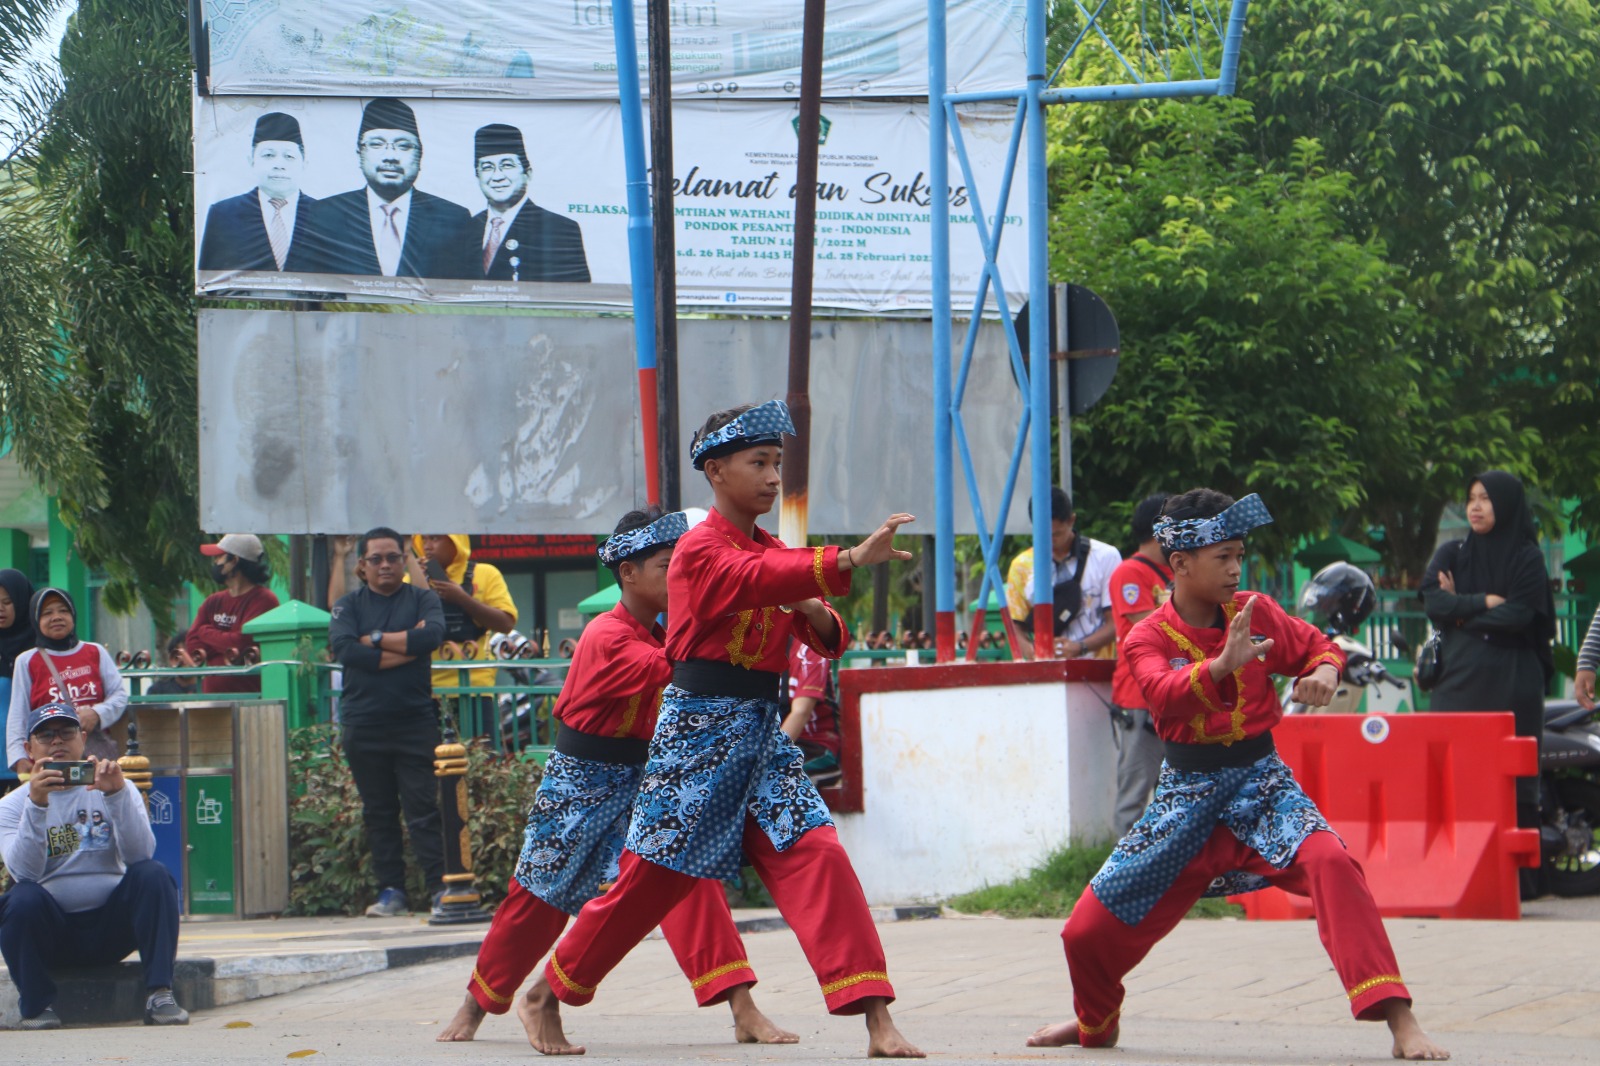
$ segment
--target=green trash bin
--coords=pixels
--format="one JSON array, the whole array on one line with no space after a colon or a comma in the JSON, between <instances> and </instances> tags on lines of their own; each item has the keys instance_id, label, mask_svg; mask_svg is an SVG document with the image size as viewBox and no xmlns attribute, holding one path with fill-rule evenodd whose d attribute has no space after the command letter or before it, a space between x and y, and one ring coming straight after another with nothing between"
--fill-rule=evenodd
<instances>
[{"instance_id":1,"label":"green trash bin","mask_svg":"<svg viewBox=\"0 0 1600 1066\"><path fill-rule=\"evenodd\" d=\"M180 884L182 913L189 918L242 918L281 913L289 905L288 782L284 703L273 701L206 701L138 704L135 708L141 754L149 759L152 778L152 824L157 836L157 857L172 868Z\"/></svg>"}]
</instances>

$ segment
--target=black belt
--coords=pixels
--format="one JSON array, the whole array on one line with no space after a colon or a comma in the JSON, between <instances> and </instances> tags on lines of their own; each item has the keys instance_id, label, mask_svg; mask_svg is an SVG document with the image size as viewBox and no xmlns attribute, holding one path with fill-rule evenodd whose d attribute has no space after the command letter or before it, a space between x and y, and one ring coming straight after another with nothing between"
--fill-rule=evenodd
<instances>
[{"instance_id":1,"label":"black belt","mask_svg":"<svg viewBox=\"0 0 1600 1066\"><path fill-rule=\"evenodd\" d=\"M777 702L780 697L781 673L743 668L721 661L694 659L674 664L673 685L687 691L706 696L721 696Z\"/></svg>"},{"instance_id":2,"label":"black belt","mask_svg":"<svg viewBox=\"0 0 1600 1066\"><path fill-rule=\"evenodd\" d=\"M569 757L612 764L629 765L641 765L647 762L649 741L645 739L630 737L607 737L581 732L560 722L554 746L556 751Z\"/></svg>"},{"instance_id":3,"label":"black belt","mask_svg":"<svg viewBox=\"0 0 1600 1066\"><path fill-rule=\"evenodd\" d=\"M1257 736L1244 739L1227 746L1220 744L1192 744L1164 741L1165 757L1168 764L1177 770L1192 772L1206 772L1230 768L1246 767L1275 752L1275 745L1270 730Z\"/></svg>"}]
</instances>

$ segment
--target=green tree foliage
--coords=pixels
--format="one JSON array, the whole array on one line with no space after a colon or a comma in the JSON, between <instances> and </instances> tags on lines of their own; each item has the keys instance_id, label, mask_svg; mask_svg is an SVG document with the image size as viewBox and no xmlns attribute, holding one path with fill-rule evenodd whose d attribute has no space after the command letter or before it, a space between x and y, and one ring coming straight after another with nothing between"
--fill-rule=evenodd
<instances>
[{"instance_id":1,"label":"green tree foliage","mask_svg":"<svg viewBox=\"0 0 1600 1066\"><path fill-rule=\"evenodd\" d=\"M1342 225L1338 207L1350 197L1350 176L1327 170L1315 141L1301 141L1285 160L1264 164L1247 151L1253 113L1247 101L1180 102L1057 112L1056 203L1052 224L1053 269L1102 293L1120 319L1124 363L1107 398L1073 429L1079 508L1096 534L1121 544L1129 507L1146 494L1207 484L1235 494L1260 490L1278 520L1253 541L1271 556L1282 556L1299 536L1325 528L1362 503L1361 482L1394 446L1395 435L1415 408L1414 364L1399 342L1405 317L1394 314L1399 295L1380 240L1351 238Z\"/></svg>"},{"instance_id":2,"label":"green tree foliage","mask_svg":"<svg viewBox=\"0 0 1600 1066\"><path fill-rule=\"evenodd\" d=\"M1382 237L1414 318L1406 330L1424 411L1389 462L1373 470L1367 482L1372 515L1388 529L1402 562L1425 559L1442 503L1464 497L1467 479L1488 466L1513 468L1547 496L1579 499L1581 526L1600 532L1600 434L1595 433L1596 385L1600 380L1600 74L1600 21L1590 0L1382 0L1357 6L1326 0L1276 0L1253 24L1242 91L1257 103L1259 151L1266 158L1282 156L1299 137L1316 136L1332 165L1352 174L1354 194L1340 209L1352 231Z\"/></svg>"},{"instance_id":3,"label":"green tree foliage","mask_svg":"<svg viewBox=\"0 0 1600 1066\"><path fill-rule=\"evenodd\" d=\"M1417 573L1427 556L1444 501L1462 497L1470 474L1491 466L1517 470L1547 496L1585 499L1579 522L1600 530L1600 437L1592 429L1600 367L1600 219L1595 164L1600 161L1600 31L1588 0L1387 0L1359 6L1324 0L1278 0L1253 6L1237 99L1073 106L1053 115L1053 269L1104 294L1123 327L1123 367L1107 399L1074 427L1081 497L1120 518L1143 491L1202 483L1265 493L1280 521L1262 545L1279 556L1296 536L1382 524L1389 561ZM1116 78L1109 58L1092 50L1069 69L1079 82Z\"/></svg>"},{"instance_id":4,"label":"green tree foliage","mask_svg":"<svg viewBox=\"0 0 1600 1066\"><path fill-rule=\"evenodd\" d=\"M192 269L191 98L186 8L169 0L81 0L60 48L62 92L34 152L33 173L44 218L30 216L36 242L32 259L5 260L6 281L26 271L34 282L4 297L3 418L24 467L57 494L84 560L107 571L106 604L113 610L131 609L137 597L163 612L186 577L198 576L196 350ZM4 10L18 12L18 31L30 6L12 2ZM31 4L36 22L56 4ZM31 320L31 330L11 331L18 318Z\"/></svg>"}]
</instances>

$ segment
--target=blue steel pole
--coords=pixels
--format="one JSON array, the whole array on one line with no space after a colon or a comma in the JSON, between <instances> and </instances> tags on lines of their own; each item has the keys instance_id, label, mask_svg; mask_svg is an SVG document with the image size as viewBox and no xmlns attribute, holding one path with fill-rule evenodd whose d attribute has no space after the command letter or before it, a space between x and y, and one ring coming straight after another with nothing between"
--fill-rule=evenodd
<instances>
[{"instance_id":1,"label":"blue steel pole","mask_svg":"<svg viewBox=\"0 0 1600 1066\"><path fill-rule=\"evenodd\" d=\"M929 179L931 190L932 345L934 416L934 455L936 506L935 527L935 630L937 662L953 662L956 654L955 613L956 604L953 515L952 399L950 258L949 141L944 100L947 87L947 33L945 0L929 0L929 109L930 139ZM968 639L976 641L978 635L973 632Z\"/></svg>"},{"instance_id":2,"label":"blue steel pole","mask_svg":"<svg viewBox=\"0 0 1600 1066\"><path fill-rule=\"evenodd\" d=\"M1027 0L1027 66L1026 103L1029 294L1029 394L1031 413L1030 465L1034 570L1033 580L1035 658L1054 656L1053 623L1053 575L1050 514L1051 465L1049 403L1051 382L1048 289L1048 206L1043 94L1045 86L1045 0ZM1062 433L1067 432L1068 412L1062 411Z\"/></svg>"},{"instance_id":3,"label":"blue steel pole","mask_svg":"<svg viewBox=\"0 0 1600 1066\"><path fill-rule=\"evenodd\" d=\"M648 501L660 502L659 464L657 460L659 427L656 378L654 247L648 172L644 150L645 137L633 0L613 0L612 8L622 126L628 213L628 237L636 354Z\"/></svg>"}]
</instances>

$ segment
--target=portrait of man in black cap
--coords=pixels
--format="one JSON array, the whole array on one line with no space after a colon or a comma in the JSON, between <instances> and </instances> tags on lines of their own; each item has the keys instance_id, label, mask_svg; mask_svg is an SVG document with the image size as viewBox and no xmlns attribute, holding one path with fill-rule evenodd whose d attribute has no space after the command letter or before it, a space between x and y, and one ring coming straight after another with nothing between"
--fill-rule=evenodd
<instances>
[{"instance_id":1,"label":"portrait of man in black cap","mask_svg":"<svg viewBox=\"0 0 1600 1066\"><path fill-rule=\"evenodd\" d=\"M497 122L477 129L474 140L475 175L488 206L469 221L461 237L462 277L502 281L589 282L591 278L578 222L534 204L529 194L531 167L520 129Z\"/></svg>"},{"instance_id":2,"label":"portrait of man in black cap","mask_svg":"<svg viewBox=\"0 0 1600 1066\"><path fill-rule=\"evenodd\" d=\"M305 163L304 144L298 120L280 111L262 115L255 124L249 163L258 183L255 189L220 201L209 207L199 254L200 270L283 271L305 271L313 269L308 257L312 213L319 201L302 193L299 188Z\"/></svg>"},{"instance_id":3,"label":"portrait of man in black cap","mask_svg":"<svg viewBox=\"0 0 1600 1066\"><path fill-rule=\"evenodd\" d=\"M370 100L363 112L356 143L357 157L367 184L362 188L329 197L318 206L318 256L321 272L368 276L455 277L458 269L457 236L471 215L466 208L415 188L424 152L415 115L409 105L393 97Z\"/></svg>"}]
</instances>

